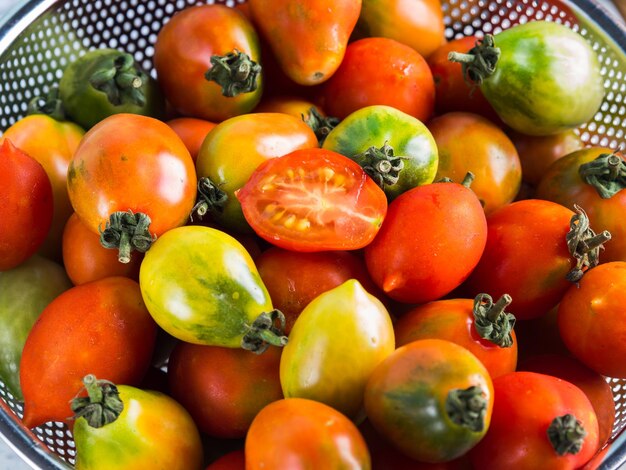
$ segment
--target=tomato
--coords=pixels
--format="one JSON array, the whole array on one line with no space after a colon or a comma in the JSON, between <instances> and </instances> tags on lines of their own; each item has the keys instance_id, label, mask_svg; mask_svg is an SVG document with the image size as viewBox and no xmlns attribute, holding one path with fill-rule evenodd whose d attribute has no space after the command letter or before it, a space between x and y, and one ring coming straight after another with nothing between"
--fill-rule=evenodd
<instances>
[{"instance_id":1,"label":"tomato","mask_svg":"<svg viewBox=\"0 0 626 470\"><path fill-rule=\"evenodd\" d=\"M104 248L100 243L98 235L93 233L74 213L67 221L63 238L63 263L68 275L74 284L78 285L112 276L121 276L130 278L137 281L139 274L139 267L143 256L133 256L129 263L120 263L116 252Z\"/></svg>"},{"instance_id":2,"label":"tomato","mask_svg":"<svg viewBox=\"0 0 626 470\"><path fill-rule=\"evenodd\" d=\"M393 352L395 347L393 328L389 314L383 304L369 293L355 280L349 280L339 286L321 294L308 304L297 319L289 337L289 342L284 348L280 364L280 380L285 397L309 398L329 405L351 418L355 418L362 409L364 389L368 378L377 365Z\"/></svg>"},{"instance_id":3,"label":"tomato","mask_svg":"<svg viewBox=\"0 0 626 470\"><path fill-rule=\"evenodd\" d=\"M47 421L63 421L71 419L70 401L80 390L82 377L90 370L110 380L131 385L138 384L148 368L154 347L157 327L145 307L138 284L134 281L121 277L112 277L71 288L54 299L43 311L27 337L20 364L20 383L24 397L24 412L23 423L30 428L40 425Z\"/></svg>"},{"instance_id":4,"label":"tomato","mask_svg":"<svg viewBox=\"0 0 626 470\"><path fill-rule=\"evenodd\" d=\"M274 317L280 312L274 311L267 291L250 256L239 242L225 233L218 230L200 226L186 226L170 230L157 240L145 256L140 269L140 287L148 310L157 323L168 333L176 338L189 343L236 348L241 347L259 352L265 351L266 341L272 336L277 345L284 345L285 338L274 326Z\"/></svg>"},{"instance_id":5,"label":"tomato","mask_svg":"<svg viewBox=\"0 0 626 470\"><path fill-rule=\"evenodd\" d=\"M245 448L246 469L251 470L263 469L284 470L298 468L370 470L371 466L369 453L363 438L354 424L342 414L327 405L311 400L300 398L289 398L274 402L264 408L255 418L246 437Z\"/></svg>"},{"instance_id":6,"label":"tomato","mask_svg":"<svg viewBox=\"0 0 626 470\"><path fill-rule=\"evenodd\" d=\"M542 316L557 304L568 289L590 267L597 264L599 248L596 243L586 246L591 239L598 240L588 226L584 212L575 213L564 206L544 200L530 199L512 203L492 213L488 218L488 233L486 246L481 260L463 286L463 292L472 297L480 292L488 292L495 297L508 293L515 301L509 309L519 321Z\"/></svg>"},{"instance_id":7,"label":"tomato","mask_svg":"<svg viewBox=\"0 0 626 470\"><path fill-rule=\"evenodd\" d=\"M26 339L36 320L47 305L63 292L72 287L71 283L62 267L53 261L34 255L19 266L8 271L0 272L0 379L8 391L18 400L22 400L22 394L19 382L19 368L22 352Z\"/></svg>"},{"instance_id":8,"label":"tomato","mask_svg":"<svg viewBox=\"0 0 626 470\"><path fill-rule=\"evenodd\" d=\"M204 140L208 134L216 125L215 123L200 119L180 117L167 122L168 126L172 128L181 139L189 151L194 162L196 161L199 151Z\"/></svg>"},{"instance_id":9,"label":"tomato","mask_svg":"<svg viewBox=\"0 0 626 470\"><path fill-rule=\"evenodd\" d=\"M564 132L548 136L530 136L513 131L509 131L509 135L518 152L522 168L522 177L523 181L533 186L537 186L545 173L553 162L577 150L583 149L584 144L574 129Z\"/></svg>"},{"instance_id":10,"label":"tomato","mask_svg":"<svg viewBox=\"0 0 626 470\"><path fill-rule=\"evenodd\" d=\"M83 379L89 396L77 398L72 401L72 410L77 414L73 427L73 435L76 446L76 468L87 470L114 468L130 470L140 468L161 468L187 470L203 469L203 450L199 433L190 416L181 405L167 395L158 392L146 391L127 385L116 385L105 380L98 381L92 374Z\"/></svg>"},{"instance_id":11,"label":"tomato","mask_svg":"<svg viewBox=\"0 0 626 470\"><path fill-rule=\"evenodd\" d=\"M258 104L262 94L263 82L260 64L260 54L259 39L250 21L236 9L217 4L186 7L174 15L160 30L154 48L154 63L159 82L168 101L181 115L218 122L231 117L249 112Z\"/></svg>"},{"instance_id":12,"label":"tomato","mask_svg":"<svg viewBox=\"0 0 626 470\"><path fill-rule=\"evenodd\" d=\"M304 85L315 85L323 82L333 75L342 61L348 41L358 19L362 0L249 0L250 7L255 24L268 42L281 68L294 82Z\"/></svg>"},{"instance_id":13,"label":"tomato","mask_svg":"<svg viewBox=\"0 0 626 470\"><path fill-rule=\"evenodd\" d=\"M626 163L622 154L614 153L611 149L599 147L591 147L568 154L552 164L545 172L537 188L536 197L552 201L572 209L575 204L584 208L592 226L608 230L612 236L611 241L606 244L601 255L601 261L626 261L626 227L623 222L626 212L626 178Z\"/></svg>"},{"instance_id":14,"label":"tomato","mask_svg":"<svg viewBox=\"0 0 626 470\"><path fill-rule=\"evenodd\" d=\"M202 200L215 221L225 228L236 231L251 231L241 211L241 207L234 193L246 183L255 169L265 160L281 156L301 148L313 148L318 146L318 141L313 131L300 118L278 113L254 113L228 119L220 124L207 136L200 149L196 163L198 177L211 188L217 188L207 191L200 190L200 194L206 197ZM202 179L206 177L208 181Z\"/></svg>"},{"instance_id":15,"label":"tomato","mask_svg":"<svg viewBox=\"0 0 626 470\"><path fill-rule=\"evenodd\" d=\"M456 54L452 60L463 62L464 75L480 86L482 92L502 120L513 129L529 135L550 135L571 129L591 120L601 105L604 95L603 81L597 56L591 46L581 35L564 25L546 21L532 21L527 23L516 25L493 36L489 35L467 54Z\"/></svg>"},{"instance_id":16,"label":"tomato","mask_svg":"<svg viewBox=\"0 0 626 470\"><path fill-rule=\"evenodd\" d=\"M522 170L519 156L512 142L500 128L485 118L470 113L452 112L435 118L428 123L428 128L434 137L439 153L439 162L435 181L445 177L459 182L469 171L476 175L470 187L482 201L487 214L513 201L519 190L522 177Z\"/></svg>"},{"instance_id":17,"label":"tomato","mask_svg":"<svg viewBox=\"0 0 626 470\"><path fill-rule=\"evenodd\" d=\"M497 378L493 382L495 399L491 424L485 437L469 454L474 467L485 470L511 468L518 470L553 469L577 469L587 462L598 449L598 424L592 405L582 391L573 384L551 376L532 372L513 372Z\"/></svg>"},{"instance_id":18,"label":"tomato","mask_svg":"<svg viewBox=\"0 0 626 470\"><path fill-rule=\"evenodd\" d=\"M382 38L365 38L353 42L348 45L344 59L336 72L321 88L319 100L323 109L331 115L342 119L358 109L372 105L387 105L406 113L424 122L430 117L433 111L435 98L435 86L432 74L424 58L412 48L392 39Z\"/></svg>"},{"instance_id":19,"label":"tomato","mask_svg":"<svg viewBox=\"0 0 626 470\"><path fill-rule=\"evenodd\" d=\"M377 105L362 108L349 115L330 132L323 143L323 148L337 152L354 160L362 166L369 176L373 178L385 192L390 200L403 192L414 187L432 182L437 171L438 159L437 145L427 127L417 119L392 107Z\"/></svg>"},{"instance_id":20,"label":"tomato","mask_svg":"<svg viewBox=\"0 0 626 470\"><path fill-rule=\"evenodd\" d=\"M351 279L355 279L370 293L383 302L385 298L369 277L364 261L354 253L345 251L316 252L308 253L296 252L275 247L270 247L255 260L255 264L272 300L274 307L280 310L286 317L285 335L290 332L294 323L304 308L317 296L336 287Z\"/></svg>"},{"instance_id":21,"label":"tomato","mask_svg":"<svg viewBox=\"0 0 626 470\"><path fill-rule=\"evenodd\" d=\"M570 287L561 300L558 310L558 325L561 336L569 351L583 363L598 373L609 377L626 378L626 365L622 359L626 351L626 343L623 339L626 335L626 262L616 261L599 265L588 271L578 285Z\"/></svg>"},{"instance_id":22,"label":"tomato","mask_svg":"<svg viewBox=\"0 0 626 470\"><path fill-rule=\"evenodd\" d=\"M607 382L604 377L590 369L572 357L558 354L547 354L533 357L521 363L518 370L522 370L541 373L554 376L572 383L581 389L589 399L595 411L599 428L599 443L602 447L611 436L615 419L615 404L611 387Z\"/></svg>"},{"instance_id":23,"label":"tomato","mask_svg":"<svg viewBox=\"0 0 626 470\"><path fill-rule=\"evenodd\" d=\"M11 140L13 144L41 164L49 178L52 186L54 210L51 228L40 249L41 254L56 261L61 261L61 247L63 230L66 222L73 212L69 199L67 188L67 171L69 163L84 134L84 130L72 122L61 122L42 114L28 116L19 120L4 132L4 137Z\"/></svg>"},{"instance_id":24,"label":"tomato","mask_svg":"<svg viewBox=\"0 0 626 470\"><path fill-rule=\"evenodd\" d=\"M168 365L168 375L171 395L189 411L200 431L212 436L227 438L240 438L244 437L253 419L262 408L273 401L283 398L279 377L279 369L281 350L275 347L271 347L261 355L253 354L246 350L197 345L181 342L173 350Z\"/></svg>"},{"instance_id":25,"label":"tomato","mask_svg":"<svg viewBox=\"0 0 626 470\"><path fill-rule=\"evenodd\" d=\"M205 470L245 470L245 454L243 450L237 450L228 453L224 455L216 460L211 464L207 466Z\"/></svg>"},{"instance_id":26,"label":"tomato","mask_svg":"<svg viewBox=\"0 0 626 470\"><path fill-rule=\"evenodd\" d=\"M155 79L149 76L135 61L132 55L119 50L103 48L89 51L68 65L65 69L59 83L59 97L65 111L72 120L84 128L89 129L105 118L117 113L129 113L149 116L161 119L165 113L165 100Z\"/></svg>"},{"instance_id":27,"label":"tomato","mask_svg":"<svg viewBox=\"0 0 626 470\"><path fill-rule=\"evenodd\" d=\"M53 212L53 196L51 183L42 165L14 146L9 139L4 139L0 145L0 184L2 188L0 195L0 220L2 220L2 229L0 233L0 271L5 271L18 266L35 253L43 243L51 227Z\"/></svg>"},{"instance_id":28,"label":"tomato","mask_svg":"<svg viewBox=\"0 0 626 470\"><path fill-rule=\"evenodd\" d=\"M116 114L102 121L88 132L82 140L69 165L67 180L70 201L79 218L94 232L105 231L100 237L107 247L120 249L119 260L126 263L130 261L130 250L144 251L148 249L153 238L172 228L185 224L195 201L196 191L196 175L189 152L173 130L161 121L143 116L128 114Z\"/></svg>"},{"instance_id":29,"label":"tomato","mask_svg":"<svg viewBox=\"0 0 626 470\"><path fill-rule=\"evenodd\" d=\"M236 195L241 205L245 218L257 234L274 245L287 249L298 251L352 250L361 248L370 243L378 231L386 214L387 202L385 194L357 163L335 152L323 149L315 148L294 151L283 157L267 160L256 169L248 181Z\"/></svg>"},{"instance_id":30,"label":"tomato","mask_svg":"<svg viewBox=\"0 0 626 470\"><path fill-rule=\"evenodd\" d=\"M516 370L518 347L514 330L515 317L505 311L511 301L510 297L503 296L494 303L488 294L480 294L474 299L449 299L436 301L415 307L401 316L394 326L397 347L422 339L436 338L451 341L464 347L474 354L484 365L492 378Z\"/></svg>"},{"instance_id":31,"label":"tomato","mask_svg":"<svg viewBox=\"0 0 626 470\"><path fill-rule=\"evenodd\" d=\"M377 367L369 378L365 393L365 406L368 418L381 436L406 455L419 461L434 463L450 461L463 455L481 440L489 428L493 403L493 391L491 378L482 363L466 349L454 343L439 339L423 339L408 344L399 348Z\"/></svg>"},{"instance_id":32,"label":"tomato","mask_svg":"<svg viewBox=\"0 0 626 470\"><path fill-rule=\"evenodd\" d=\"M479 200L471 190L457 183L433 183L408 190L390 203L386 218L376 238L364 250L367 268L374 282L392 299L408 303L424 303L444 296L460 285L469 275L480 259L487 239L487 226L484 212ZM407 217L408 214L419 214L419 217Z\"/></svg>"},{"instance_id":33,"label":"tomato","mask_svg":"<svg viewBox=\"0 0 626 470\"><path fill-rule=\"evenodd\" d=\"M373 0L363 0L360 16L356 28L359 37L383 37L393 39L408 45L425 57L429 55L445 42L445 29L441 2L437 0L422 0L418 1L396 0L387 1Z\"/></svg>"}]
</instances>

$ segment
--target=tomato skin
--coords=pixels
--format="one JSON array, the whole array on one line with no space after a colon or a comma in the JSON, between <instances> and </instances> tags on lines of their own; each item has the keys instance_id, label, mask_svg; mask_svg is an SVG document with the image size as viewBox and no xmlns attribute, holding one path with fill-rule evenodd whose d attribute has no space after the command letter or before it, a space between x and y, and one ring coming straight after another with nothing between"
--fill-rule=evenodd
<instances>
[{"instance_id":1,"label":"tomato skin","mask_svg":"<svg viewBox=\"0 0 626 470\"><path fill-rule=\"evenodd\" d=\"M362 0L249 0L250 7L255 24L269 44L282 70L295 82L302 85L315 85L325 81L334 74L342 61L348 41L358 19ZM307 38L307 40L295 40L295 38Z\"/></svg>"},{"instance_id":2,"label":"tomato skin","mask_svg":"<svg viewBox=\"0 0 626 470\"><path fill-rule=\"evenodd\" d=\"M474 326L473 299L446 299L432 302L413 308L401 316L394 326L397 347L422 339L435 338L451 341L465 348L474 354L486 368L492 378L515 371L517 363L517 344L515 332L511 331L513 345L509 347L501 347L488 340L481 338Z\"/></svg>"},{"instance_id":3,"label":"tomato skin","mask_svg":"<svg viewBox=\"0 0 626 470\"><path fill-rule=\"evenodd\" d=\"M399 348L377 367L368 380L365 396L365 405L368 418L377 431L393 445L407 455L419 461L434 463L450 461L463 455L481 440L489 427L493 402L492 382L486 369L474 355L464 348L449 341L437 339L423 339L408 344ZM449 415L445 406L450 390L465 389L476 386L485 401L482 429L473 429L455 422Z\"/></svg>"},{"instance_id":4,"label":"tomato skin","mask_svg":"<svg viewBox=\"0 0 626 470\"><path fill-rule=\"evenodd\" d=\"M196 192L196 173L188 151L178 136L165 123L149 117L129 114L116 114L100 122L86 134L76 151L68 169L67 185L71 203L79 217L93 232L98 233L99 228L103 228L113 212L130 210L147 214L151 220L149 228L151 234L159 236L167 230L185 224L195 202Z\"/></svg>"},{"instance_id":5,"label":"tomato skin","mask_svg":"<svg viewBox=\"0 0 626 470\"><path fill-rule=\"evenodd\" d=\"M279 158L267 160L258 167L244 186L236 194L246 219L258 235L274 245L290 250L307 252L337 250L356 250L370 243L378 231L387 211L387 200L384 193L356 162L335 152L318 148L297 150Z\"/></svg>"},{"instance_id":6,"label":"tomato skin","mask_svg":"<svg viewBox=\"0 0 626 470\"><path fill-rule=\"evenodd\" d=\"M167 122L167 125L173 129L183 142L187 148L194 162L197 160L198 153L205 138L208 134L217 124L212 122L200 119L184 117L180 117Z\"/></svg>"},{"instance_id":7,"label":"tomato skin","mask_svg":"<svg viewBox=\"0 0 626 470\"><path fill-rule=\"evenodd\" d=\"M311 108L315 108L315 110L323 116L325 115L321 108L312 102L303 98L292 96L279 95L264 99L261 102L255 109L255 113L280 113L287 114L302 120L307 119L310 113Z\"/></svg>"},{"instance_id":8,"label":"tomato skin","mask_svg":"<svg viewBox=\"0 0 626 470\"><path fill-rule=\"evenodd\" d=\"M3 226L0 232L0 271L5 271L18 266L35 253L43 243L50 229L53 215L53 196L51 183L42 165L14 146L9 139L5 138L0 145L0 183L3 189L0 193L0 218L3 222Z\"/></svg>"},{"instance_id":9,"label":"tomato skin","mask_svg":"<svg viewBox=\"0 0 626 470\"><path fill-rule=\"evenodd\" d=\"M456 288L466 279L481 257L487 238L487 225L484 212L476 195L469 189L457 183L433 183L410 189L391 202L384 222L375 239L364 250L366 265L373 280L391 299L408 303L423 303L438 299ZM406 214L420 214L419 218L412 217L407 219ZM455 261L442 263L442 259Z\"/></svg>"},{"instance_id":10,"label":"tomato skin","mask_svg":"<svg viewBox=\"0 0 626 470\"><path fill-rule=\"evenodd\" d=\"M283 397L279 377L279 367L281 352L279 348L271 347L260 356L244 350L197 345L179 342L172 353L168 365L168 377L172 396L188 410L201 431L211 436L226 438L240 438L244 437L254 417L264 406Z\"/></svg>"},{"instance_id":11,"label":"tomato skin","mask_svg":"<svg viewBox=\"0 0 626 470\"><path fill-rule=\"evenodd\" d=\"M521 163L516 149L511 141L501 129L490 121L480 116L469 113L451 112L435 118L428 123L428 128L434 137L439 153L439 162L435 181L447 177L455 181L461 181L469 170L476 176L470 187L483 202L485 213L489 213L512 202L518 193L522 177Z\"/></svg>"},{"instance_id":12,"label":"tomato skin","mask_svg":"<svg viewBox=\"0 0 626 470\"><path fill-rule=\"evenodd\" d=\"M144 304L138 284L134 281L121 277L112 277L72 288L55 298L43 311L27 337L20 364L20 381L25 403L23 423L30 428L40 425L47 421L66 421L72 414L69 402L82 388L81 380L87 374L92 372L105 379L121 383L138 384L148 368L154 347L157 329Z\"/></svg>"},{"instance_id":13,"label":"tomato skin","mask_svg":"<svg viewBox=\"0 0 626 470\"><path fill-rule=\"evenodd\" d=\"M470 458L474 467L487 470L509 468L523 470L546 469L573 470L580 467L592 457L598 448L598 429L597 420L591 404L583 392L573 384L548 375L522 371L508 374L494 379L493 383L495 399L491 425L485 437L470 453ZM576 454L558 455L551 444L546 431L553 419L567 414L573 414L582 424L587 433L581 450Z\"/></svg>"},{"instance_id":14,"label":"tomato skin","mask_svg":"<svg viewBox=\"0 0 626 470\"><path fill-rule=\"evenodd\" d=\"M213 214L214 221L228 229L240 232L251 232L250 228L243 215L240 204L235 196L235 192L245 185L257 167L266 160L282 156L298 149L318 147L318 141L313 131L300 118L280 113L253 113L231 118L221 123L207 136L200 149L196 163L198 178L207 177L225 193L228 198L222 213Z\"/></svg>"},{"instance_id":15,"label":"tomato skin","mask_svg":"<svg viewBox=\"0 0 626 470\"><path fill-rule=\"evenodd\" d=\"M283 470L298 468L338 468L356 470L370 470L371 466L369 453L363 438L354 424L342 414L327 405L311 400L300 398L288 398L274 402L267 406L257 415L250 428L245 443L246 470L268 469Z\"/></svg>"},{"instance_id":16,"label":"tomato skin","mask_svg":"<svg viewBox=\"0 0 626 470\"><path fill-rule=\"evenodd\" d=\"M213 67L210 61L211 55L222 55L237 50L248 55L255 62L260 63L259 40L255 30L248 19L238 10L217 4L188 7L179 12L160 30L155 45L154 62L160 84L168 100L181 115L218 122L234 116L250 112L260 101L263 85L262 74L257 77L257 87L254 91L243 93L233 97L227 97L222 94L221 86L214 82L205 79L205 72Z\"/></svg>"},{"instance_id":17,"label":"tomato skin","mask_svg":"<svg viewBox=\"0 0 626 470\"><path fill-rule=\"evenodd\" d=\"M245 454L243 450L236 450L224 455L216 460L208 466L207 466L205 470L245 470ZM247 5L245 4L239 4L242 5Z\"/></svg>"},{"instance_id":18,"label":"tomato skin","mask_svg":"<svg viewBox=\"0 0 626 470\"><path fill-rule=\"evenodd\" d=\"M39 251L43 255L56 261L61 261L61 243L64 227L67 220L73 212L70 202L67 189L67 171L69 163L85 132L82 128L72 122L60 122L46 115L40 114L26 116L15 123L4 132L4 137L12 141L14 145L41 164L49 178L52 186L54 210L51 228Z\"/></svg>"},{"instance_id":19,"label":"tomato skin","mask_svg":"<svg viewBox=\"0 0 626 470\"><path fill-rule=\"evenodd\" d=\"M626 353L626 308L626 262L617 261L601 264L588 271L578 285L570 287L562 298L558 311L558 327L564 342L570 352L585 365L605 376L619 378L626 378L626 367L622 359Z\"/></svg>"},{"instance_id":20,"label":"tomato skin","mask_svg":"<svg viewBox=\"0 0 626 470\"><path fill-rule=\"evenodd\" d=\"M320 105L328 114L342 119L358 109L373 105L387 105L411 115L424 122L430 117L434 109L435 93L434 79L426 61L417 51L393 39L381 38L364 38L351 43L347 47L345 56L338 70L321 88L319 98Z\"/></svg>"}]
</instances>

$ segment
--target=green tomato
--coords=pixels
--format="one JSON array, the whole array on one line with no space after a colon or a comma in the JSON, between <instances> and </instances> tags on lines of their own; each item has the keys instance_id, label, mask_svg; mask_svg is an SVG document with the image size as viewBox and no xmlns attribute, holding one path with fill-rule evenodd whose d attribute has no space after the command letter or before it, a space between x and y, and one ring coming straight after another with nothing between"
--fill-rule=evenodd
<instances>
[{"instance_id":1,"label":"green tomato","mask_svg":"<svg viewBox=\"0 0 626 470\"><path fill-rule=\"evenodd\" d=\"M351 279L335 288L321 294L308 304L297 319L289 336L289 342L282 352L280 367L280 380L285 398L295 397L312 399L329 405L349 417L356 418L362 409L364 392L368 378L376 366L394 351L395 343L392 321L384 305L375 297L369 294L356 279Z\"/></svg>"},{"instance_id":2,"label":"green tomato","mask_svg":"<svg viewBox=\"0 0 626 470\"><path fill-rule=\"evenodd\" d=\"M19 364L26 339L36 320L47 305L59 295L72 287L72 283L67 276L63 267L47 259L35 255L19 266L11 270L0 272L0 379L6 386L11 394L18 400L22 399L19 377Z\"/></svg>"},{"instance_id":3,"label":"green tomato","mask_svg":"<svg viewBox=\"0 0 626 470\"><path fill-rule=\"evenodd\" d=\"M139 281L142 294L149 312L160 327L174 337L189 343L236 348L241 347L258 352L264 351L268 341L280 346L284 344L286 337L276 336L275 317L283 314L273 309L270 297L249 254L237 240L221 231L203 226L185 226L169 230L156 240L146 254L141 264Z\"/></svg>"},{"instance_id":4,"label":"green tomato","mask_svg":"<svg viewBox=\"0 0 626 470\"><path fill-rule=\"evenodd\" d=\"M414 187L432 182L437 172L438 154L436 142L427 127L419 120L390 106L376 105L362 108L349 115L330 132L324 141L323 148L337 152L354 160L361 165L385 192L389 199L393 199L402 193Z\"/></svg>"}]
</instances>

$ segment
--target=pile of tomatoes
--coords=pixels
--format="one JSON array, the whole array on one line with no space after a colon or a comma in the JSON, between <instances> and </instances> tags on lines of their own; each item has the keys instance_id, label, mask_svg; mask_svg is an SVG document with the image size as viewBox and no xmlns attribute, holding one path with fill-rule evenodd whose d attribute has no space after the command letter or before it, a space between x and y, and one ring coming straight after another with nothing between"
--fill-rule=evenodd
<instances>
[{"instance_id":1,"label":"pile of tomatoes","mask_svg":"<svg viewBox=\"0 0 626 470\"><path fill-rule=\"evenodd\" d=\"M191 6L175 14L160 31L154 49L155 80L122 50L91 50L66 68L56 90L32 103L32 113L5 130L0 148L0 379L24 406L23 425L32 428L53 420L68 423L76 440L76 468L261 469L478 469L595 468L610 443L615 414L612 392L604 377L626 378L626 183L626 163L618 150L584 146L575 129L593 118L605 94L595 51L578 34L556 23L533 21L496 34L445 41L442 10L438 0L416 0L411 7L401 0L251 0L231 8L220 5Z\"/></svg>"}]
</instances>

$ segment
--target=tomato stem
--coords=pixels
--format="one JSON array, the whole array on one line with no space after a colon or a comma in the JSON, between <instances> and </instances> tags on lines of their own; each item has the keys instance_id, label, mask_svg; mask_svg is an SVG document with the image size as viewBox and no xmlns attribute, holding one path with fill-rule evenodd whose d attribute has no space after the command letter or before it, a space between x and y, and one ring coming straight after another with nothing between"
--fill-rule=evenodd
<instances>
[{"instance_id":1,"label":"tomato stem","mask_svg":"<svg viewBox=\"0 0 626 470\"><path fill-rule=\"evenodd\" d=\"M592 161L582 164L579 168L579 174L584 181L594 187L601 198L608 199L626 187L626 162L616 154L617 151L611 154L602 154Z\"/></svg>"},{"instance_id":2,"label":"tomato stem","mask_svg":"<svg viewBox=\"0 0 626 470\"><path fill-rule=\"evenodd\" d=\"M130 262L131 254L133 250L145 253L150 247L155 238L153 238L149 231L149 227L151 220L148 215L141 213L134 213L130 210L126 212L120 211L112 213L106 224L106 228L100 231L100 242L103 247L109 249L119 249L118 260L122 263L126 263Z\"/></svg>"},{"instance_id":3,"label":"tomato stem","mask_svg":"<svg viewBox=\"0 0 626 470\"><path fill-rule=\"evenodd\" d=\"M318 140L319 145L321 146L330 132L339 124L340 120L335 117L325 117L314 107L310 107L307 118L303 114L302 117L303 121L313 130Z\"/></svg>"},{"instance_id":4,"label":"tomato stem","mask_svg":"<svg viewBox=\"0 0 626 470\"><path fill-rule=\"evenodd\" d=\"M133 104L141 107L145 105L146 101L144 93L142 89L143 84L147 82L148 78L146 74L135 66L133 56L125 53L122 53L113 60L113 66L103 65L92 74L89 80L90 84L96 89L105 93L110 103L116 106L128 104Z\"/></svg>"},{"instance_id":5,"label":"tomato stem","mask_svg":"<svg viewBox=\"0 0 626 470\"><path fill-rule=\"evenodd\" d=\"M281 347L285 346L289 340L283 333L286 326L286 320L284 314L279 310L275 309L270 312L261 313L250 326L246 325L248 332L242 337L241 348L249 350L257 354L260 354L266 351L270 345ZM278 319L279 326L275 326Z\"/></svg>"},{"instance_id":6,"label":"tomato stem","mask_svg":"<svg viewBox=\"0 0 626 470\"><path fill-rule=\"evenodd\" d=\"M495 72L497 63L501 52L499 48L495 46L495 41L493 35L487 34L484 38L477 40L475 46L468 53L450 52L448 56L449 61L461 63L463 75L466 81L471 84L479 85L487 78Z\"/></svg>"},{"instance_id":7,"label":"tomato stem","mask_svg":"<svg viewBox=\"0 0 626 470\"><path fill-rule=\"evenodd\" d=\"M450 390L447 396L445 405L446 411L449 417L454 423L467 428L475 432L481 432L484 428L484 422L487 409L487 401L480 386L471 386L466 389L456 389Z\"/></svg>"},{"instance_id":8,"label":"tomato stem","mask_svg":"<svg viewBox=\"0 0 626 470\"><path fill-rule=\"evenodd\" d=\"M49 116L58 121L66 121L66 116L59 94L59 89L57 85L51 86L46 96L38 96L29 101L27 113L28 115L39 114L43 114Z\"/></svg>"},{"instance_id":9,"label":"tomato stem","mask_svg":"<svg viewBox=\"0 0 626 470\"><path fill-rule=\"evenodd\" d=\"M211 68L205 74L206 80L215 82L221 86L222 95L226 97L234 97L240 94L255 91L259 85L257 79L261 72L261 65L254 61L245 53L235 50L223 56L214 55L210 58Z\"/></svg>"},{"instance_id":10,"label":"tomato stem","mask_svg":"<svg viewBox=\"0 0 626 470\"><path fill-rule=\"evenodd\" d=\"M474 326L481 338L488 340L501 347L511 347L513 343L512 333L516 319L513 314L505 312L506 307L512 302L511 296L507 294L502 295L495 304L490 295L482 293L475 296L473 309L474 321Z\"/></svg>"},{"instance_id":11,"label":"tomato stem","mask_svg":"<svg viewBox=\"0 0 626 470\"><path fill-rule=\"evenodd\" d=\"M119 416L123 410L124 406L119 396L119 392L116 386L111 382L104 380L97 380L93 374L88 374L83 379L83 383L88 395L87 397L80 397L74 398L71 402L71 409L75 414L73 419L85 418L89 426L99 428L115 421Z\"/></svg>"},{"instance_id":12,"label":"tomato stem","mask_svg":"<svg viewBox=\"0 0 626 470\"><path fill-rule=\"evenodd\" d=\"M599 257L600 249L603 249L603 244L611 239L611 234L606 230L596 235L589 225L589 220L584 210L579 205L573 205L577 213L570 220L570 230L566 236L566 242L570 253L576 262L576 266L568 272L566 277L569 282L577 283L581 279L585 271L595 266L599 263Z\"/></svg>"},{"instance_id":13,"label":"tomato stem","mask_svg":"<svg viewBox=\"0 0 626 470\"><path fill-rule=\"evenodd\" d=\"M207 212L216 215L223 213L228 197L227 193L223 191L207 177L202 177L198 180L197 189L197 195L196 202L190 214L190 219L193 220L193 214L196 213L201 220Z\"/></svg>"},{"instance_id":14,"label":"tomato stem","mask_svg":"<svg viewBox=\"0 0 626 470\"><path fill-rule=\"evenodd\" d=\"M547 431L548 437L553 448L559 456L563 456L567 454L576 454L581 450L585 437L587 433L582 424L573 414L567 414L562 416L554 418Z\"/></svg>"},{"instance_id":15,"label":"tomato stem","mask_svg":"<svg viewBox=\"0 0 626 470\"><path fill-rule=\"evenodd\" d=\"M404 167L404 157L394 155L394 149L386 141L383 146L379 148L375 146L370 147L362 153L353 156L352 160L356 161L364 170L383 190L387 187L395 185L399 181L400 174Z\"/></svg>"}]
</instances>

